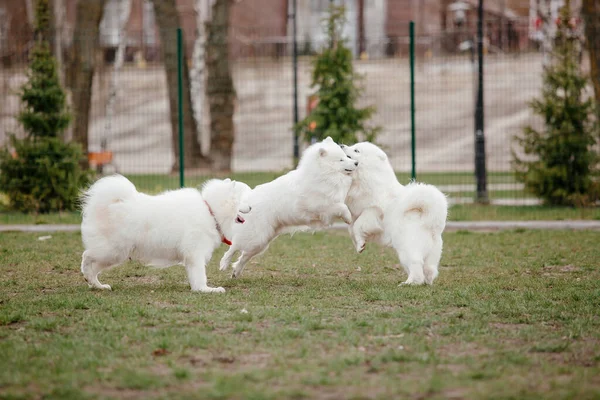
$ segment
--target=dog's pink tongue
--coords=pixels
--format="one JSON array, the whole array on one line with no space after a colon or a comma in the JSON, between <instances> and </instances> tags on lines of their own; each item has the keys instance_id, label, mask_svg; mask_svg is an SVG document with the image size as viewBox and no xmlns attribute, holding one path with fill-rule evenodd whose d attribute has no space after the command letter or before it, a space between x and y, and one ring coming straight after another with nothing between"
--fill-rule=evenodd
<instances>
[{"instance_id":1,"label":"dog's pink tongue","mask_svg":"<svg viewBox=\"0 0 600 400\"><path fill-rule=\"evenodd\" d=\"M241 224L243 224L245 221L245 219L239 215L238 215L236 219L236 223L237 222Z\"/></svg>"}]
</instances>

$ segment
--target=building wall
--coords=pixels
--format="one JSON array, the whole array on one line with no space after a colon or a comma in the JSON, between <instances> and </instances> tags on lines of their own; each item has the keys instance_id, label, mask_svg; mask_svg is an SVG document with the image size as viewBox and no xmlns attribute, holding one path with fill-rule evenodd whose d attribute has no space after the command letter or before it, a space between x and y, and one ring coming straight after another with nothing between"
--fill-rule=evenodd
<instances>
[{"instance_id":1,"label":"building wall","mask_svg":"<svg viewBox=\"0 0 600 400\"><path fill-rule=\"evenodd\" d=\"M240 2L235 2L231 9L230 22L230 53L232 57L269 55L276 55L282 53L285 47L283 43L287 33L288 0L244 0Z\"/></svg>"}]
</instances>

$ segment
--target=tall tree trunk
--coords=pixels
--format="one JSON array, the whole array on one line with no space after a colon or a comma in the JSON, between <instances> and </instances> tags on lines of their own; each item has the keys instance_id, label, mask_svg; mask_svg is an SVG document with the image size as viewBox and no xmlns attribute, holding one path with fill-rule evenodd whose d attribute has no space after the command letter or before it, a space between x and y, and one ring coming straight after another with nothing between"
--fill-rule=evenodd
<instances>
[{"instance_id":1,"label":"tall tree trunk","mask_svg":"<svg viewBox=\"0 0 600 400\"><path fill-rule=\"evenodd\" d=\"M173 171L177 171L179 167L178 114L178 69L177 46L177 28L181 26L179 15L176 8L175 0L152 0L157 23L160 31L161 46L167 80L172 132L172 143L175 156L175 162L173 166ZM210 161L202 155L198 134L198 128L195 121L191 104L189 72L184 44L183 49L183 88L184 138L184 168L205 168L210 166Z\"/></svg>"},{"instance_id":2,"label":"tall tree trunk","mask_svg":"<svg viewBox=\"0 0 600 400\"><path fill-rule=\"evenodd\" d=\"M234 135L234 123L233 119L236 95L229 64L228 39L229 19L231 0L216 0L212 8L212 20L205 26L208 33L206 55L207 77L207 93L209 105L211 135L211 157L213 161L213 168L220 171L231 171L231 164Z\"/></svg>"},{"instance_id":3,"label":"tall tree trunk","mask_svg":"<svg viewBox=\"0 0 600 400\"><path fill-rule=\"evenodd\" d=\"M64 0L53 0L52 5L51 22L53 35L51 39L53 41L52 45L53 53L58 65L59 78L62 85L64 85L64 81L63 48L62 49L64 27L65 7Z\"/></svg>"},{"instance_id":4,"label":"tall tree trunk","mask_svg":"<svg viewBox=\"0 0 600 400\"><path fill-rule=\"evenodd\" d=\"M121 0L119 4L118 27L118 44L115 57L111 79L105 111L105 122L104 137L102 138L101 145L103 150L109 138L113 133L113 128L112 124L114 115L114 108L118 94L118 75L119 71L123 65L127 40L126 26L130 16L131 10L131 0Z\"/></svg>"},{"instance_id":5,"label":"tall tree trunk","mask_svg":"<svg viewBox=\"0 0 600 400\"><path fill-rule=\"evenodd\" d=\"M365 0L358 0L357 4L358 10L357 14L358 24L358 53L361 58L364 57L363 52L366 56L366 48L365 25Z\"/></svg>"},{"instance_id":6,"label":"tall tree trunk","mask_svg":"<svg viewBox=\"0 0 600 400\"><path fill-rule=\"evenodd\" d=\"M191 93L194 117L200 134L203 129L202 123L203 121L205 94L205 48L206 38L205 23L210 19L210 9L209 0L195 0L194 8L196 13L196 36L193 49L192 58L192 65L190 73Z\"/></svg>"},{"instance_id":7,"label":"tall tree trunk","mask_svg":"<svg viewBox=\"0 0 600 400\"><path fill-rule=\"evenodd\" d=\"M590 73L594 89L597 109L600 117L600 0L583 0L582 10L585 26L585 32L587 47L589 52L590 64Z\"/></svg>"},{"instance_id":8,"label":"tall tree trunk","mask_svg":"<svg viewBox=\"0 0 600 400\"><path fill-rule=\"evenodd\" d=\"M34 5L33 0L25 0L26 9L27 15L27 20L29 24L32 28L34 28L35 20L35 9Z\"/></svg>"},{"instance_id":9,"label":"tall tree trunk","mask_svg":"<svg viewBox=\"0 0 600 400\"><path fill-rule=\"evenodd\" d=\"M535 10L537 15L541 21L540 34L541 32L541 42L540 47L542 51L544 67L548 67L551 63L553 44L555 33L555 21L553 21L550 4L550 0L535 0Z\"/></svg>"},{"instance_id":10,"label":"tall tree trunk","mask_svg":"<svg viewBox=\"0 0 600 400\"><path fill-rule=\"evenodd\" d=\"M72 106L74 114L73 139L82 145L84 152L88 152L88 132L93 80L95 65L96 53L99 46L99 25L103 15L105 0L79 0L77 4L76 23L73 35L73 46L70 65L66 76L67 84L72 90Z\"/></svg>"}]
</instances>

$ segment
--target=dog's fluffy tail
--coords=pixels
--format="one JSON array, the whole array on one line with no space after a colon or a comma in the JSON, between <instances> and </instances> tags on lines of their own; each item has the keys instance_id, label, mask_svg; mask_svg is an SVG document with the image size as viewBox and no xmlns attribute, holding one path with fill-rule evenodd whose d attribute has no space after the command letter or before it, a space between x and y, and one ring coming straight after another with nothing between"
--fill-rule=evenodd
<instances>
[{"instance_id":1,"label":"dog's fluffy tail","mask_svg":"<svg viewBox=\"0 0 600 400\"><path fill-rule=\"evenodd\" d=\"M444 230L446 222L448 210L448 204L446 196L438 189L435 186L426 184L413 182L404 187L404 195L401 201L404 216L419 215L424 225L431 229L434 232L440 233Z\"/></svg>"},{"instance_id":2,"label":"dog's fluffy tail","mask_svg":"<svg viewBox=\"0 0 600 400\"><path fill-rule=\"evenodd\" d=\"M133 184L126 178L120 175L112 175L100 179L87 189L82 195L81 199L83 218L90 217L102 210L106 210L109 205L127 200L136 196L138 192Z\"/></svg>"}]
</instances>

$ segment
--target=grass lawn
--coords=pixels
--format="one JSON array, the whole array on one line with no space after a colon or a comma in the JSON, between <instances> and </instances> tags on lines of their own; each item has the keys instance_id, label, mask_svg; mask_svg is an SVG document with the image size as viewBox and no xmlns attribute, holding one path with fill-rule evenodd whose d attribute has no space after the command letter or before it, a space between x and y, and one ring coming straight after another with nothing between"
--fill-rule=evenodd
<instances>
[{"instance_id":1,"label":"grass lawn","mask_svg":"<svg viewBox=\"0 0 600 400\"><path fill-rule=\"evenodd\" d=\"M439 278L433 287L397 287L405 277L392 250L370 245L362 255L354 254L349 238L341 231L278 238L264 255L248 266L242 279L231 280L216 268L225 246L216 252L208 268L209 284L227 288L227 294L191 294L182 266L156 271L132 262L104 274L100 280L113 286L113 292L90 291L79 272L81 245L78 233L55 233L50 240L37 241L38 234L0 233L0 398L200 398L213 399L348 398L591 399L600 397L600 255L597 232L575 231L517 231L493 233L447 233Z\"/></svg>"},{"instance_id":2,"label":"grass lawn","mask_svg":"<svg viewBox=\"0 0 600 400\"><path fill-rule=\"evenodd\" d=\"M470 221L493 220L505 221L514 220L600 220L600 207L579 209L566 207L522 206L506 206L461 204L451 206L449 212L449 221ZM69 212L42 214L28 214L6 211L0 211L0 224L81 224L81 216L79 212Z\"/></svg>"}]
</instances>

